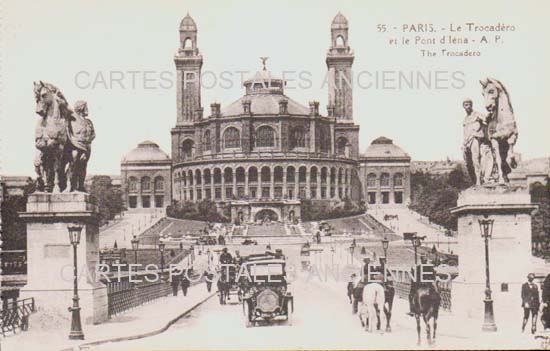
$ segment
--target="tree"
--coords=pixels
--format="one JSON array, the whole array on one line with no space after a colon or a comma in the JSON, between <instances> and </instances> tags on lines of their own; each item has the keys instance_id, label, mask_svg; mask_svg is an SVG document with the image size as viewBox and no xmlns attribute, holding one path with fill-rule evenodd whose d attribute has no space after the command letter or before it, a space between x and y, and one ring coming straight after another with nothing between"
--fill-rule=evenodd
<instances>
[{"instance_id":1,"label":"tree","mask_svg":"<svg viewBox=\"0 0 550 351\"><path fill-rule=\"evenodd\" d=\"M89 191L92 196L94 196L97 202L101 224L113 219L114 219L115 215L119 214L126 209L124 204L122 191L112 185L112 180L109 176L103 175L93 176Z\"/></svg>"},{"instance_id":2,"label":"tree","mask_svg":"<svg viewBox=\"0 0 550 351\"><path fill-rule=\"evenodd\" d=\"M539 206L532 216L532 239L536 242L544 242L550 240L550 183L543 185L537 182L531 185L530 188L531 201Z\"/></svg>"},{"instance_id":3,"label":"tree","mask_svg":"<svg viewBox=\"0 0 550 351\"><path fill-rule=\"evenodd\" d=\"M411 175L411 208L421 214L427 217L433 222L447 228L456 230L457 222L455 216L450 213L450 209L455 206L460 192L468 187L472 184L460 165L446 175L433 175L428 173L416 172Z\"/></svg>"},{"instance_id":4,"label":"tree","mask_svg":"<svg viewBox=\"0 0 550 351\"><path fill-rule=\"evenodd\" d=\"M19 219L18 212L22 212L26 210L26 205L29 194L35 191L35 184L29 179L23 191L23 195L9 195L5 196L1 204L2 232L2 248L5 250L26 250L26 224Z\"/></svg>"}]
</instances>

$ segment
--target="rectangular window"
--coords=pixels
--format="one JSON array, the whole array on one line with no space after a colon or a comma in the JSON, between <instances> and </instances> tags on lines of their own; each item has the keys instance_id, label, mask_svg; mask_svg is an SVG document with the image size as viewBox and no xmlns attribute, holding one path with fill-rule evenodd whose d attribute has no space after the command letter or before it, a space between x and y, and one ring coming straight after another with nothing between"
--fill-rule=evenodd
<instances>
[{"instance_id":1,"label":"rectangular window","mask_svg":"<svg viewBox=\"0 0 550 351\"><path fill-rule=\"evenodd\" d=\"M205 189L205 199L206 199L210 200L211 198L211 189Z\"/></svg>"},{"instance_id":2,"label":"rectangular window","mask_svg":"<svg viewBox=\"0 0 550 351\"><path fill-rule=\"evenodd\" d=\"M240 199L245 197L245 188L243 187L238 187L237 190L237 197L240 198Z\"/></svg>"},{"instance_id":3,"label":"rectangular window","mask_svg":"<svg viewBox=\"0 0 550 351\"><path fill-rule=\"evenodd\" d=\"M275 198L279 199L283 197L283 194L282 187L275 187L274 190L275 194Z\"/></svg>"},{"instance_id":4,"label":"rectangular window","mask_svg":"<svg viewBox=\"0 0 550 351\"><path fill-rule=\"evenodd\" d=\"M327 195L326 187L321 187L321 197L322 199L326 199Z\"/></svg>"},{"instance_id":5,"label":"rectangular window","mask_svg":"<svg viewBox=\"0 0 550 351\"><path fill-rule=\"evenodd\" d=\"M368 203L371 204L376 204L376 193L374 192L369 192L368 195Z\"/></svg>"},{"instance_id":6,"label":"rectangular window","mask_svg":"<svg viewBox=\"0 0 550 351\"><path fill-rule=\"evenodd\" d=\"M332 199L335 195L335 188L332 188L331 186L330 192L330 196Z\"/></svg>"},{"instance_id":7,"label":"rectangular window","mask_svg":"<svg viewBox=\"0 0 550 351\"><path fill-rule=\"evenodd\" d=\"M216 200L220 200L222 196L221 197L222 191L221 193L221 188L215 188L215 198Z\"/></svg>"},{"instance_id":8,"label":"rectangular window","mask_svg":"<svg viewBox=\"0 0 550 351\"><path fill-rule=\"evenodd\" d=\"M317 196L317 189L315 188L311 188L310 193L312 199L315 199Z\"/></svg>"},{"instance_id":9,"label":"rectangular window","mask_svg":"<svg viewBox=\"0 0 550 351\"><path fill-rule=\"evenodd\" d=\"M231 187L229 187L225 189L225 192L226 200L231 200L233 197L233 188Z\"/></svg>"},{"instance_id":10,"label":"rectangular window","mask_svg":"<svg viewBox=\"0 0 550 351\"><path fill-rule=\"evenodd\" d=\"M160 208L162 208L164 206L163 199L164 201L164 196L160 195L156 196L155 197L155 207Z\"/></svg>"},{"instance_id":11,"label":"rectangular window","mask_svg":"<svg viewBox=\"0 0 550 351\"><path fill-rule=\"evenodd\" d=\"M394 199L396 204L402 204L403 202L403 192L398 191L400 192L395 192L394 195Z\"/></svg>"},{"instance_id":12,"label":"rectangular window","mask_svg":"<svg viewBox=\"0 0 550 351\"><path fill-rule=\"evenodd\" d=\"M255 199L257 196L257 188L255 187L253 188L249 188L249 190L250 198Z\"/></svg>"},{"instance_id":13,"label":"rectangular window","mask_svg":"<svg viewBox=\"0 0 550 351\"><path fill-rule=\"evenodd\" d=\"M201 189L197 189L197 200L202 200L202 191Z\"/></svg>"},{"instance_id":14,"label":"rectangular window","mask_svg":"<svg viewBox=\"0 0 550 351\"><path fill-rule=\"evenodd\" d=\"M270 187L262 187L262 198L270 198Z\"/></svg>"},{"instance_id":15,"label":"rectangular window","mask_svg":"<svg viewBox=\"0 0 550 351\"><path fill-rule=\"evenodd\" d=\"M149 208L151 207L150 200L150 196L142 196L142 207L145 208Z\"/></svg>"},{"instance_id":16,"label":"rectangular window","mask_svg":"<svg viewBox=\"0 0 550 351\"><path fill-rule=\"evenodd\" d=\"M129 196L128 199L129 203L129 207L132 208L136 208L137 206L137 196Z\"/></svg>"},{"instance_id":17,"label":"rectangular window","mask_svg":"<svg viewBox=\"0 0 550 351\"><path fill-rule=\"evenodd\" d=\"M389 202L389 192L383 192L381 193L382 195L382 203L384 204L388 204Z\"/></svg>"},{"instance_id":18,"label":"rectangular window","mask_svg":"<svg viewBox=\"0 0 550 351\"><path fill-rule=\"evenodd\" d=\"M305 199L306 197L306 191L305 187L300 187L299 190L299 198L301 199Z\"/></svg>"}]
</instances>

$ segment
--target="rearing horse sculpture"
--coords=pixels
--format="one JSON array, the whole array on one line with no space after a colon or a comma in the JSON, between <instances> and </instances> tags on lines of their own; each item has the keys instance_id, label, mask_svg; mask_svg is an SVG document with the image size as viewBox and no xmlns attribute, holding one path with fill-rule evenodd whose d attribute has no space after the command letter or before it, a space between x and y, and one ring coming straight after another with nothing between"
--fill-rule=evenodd
<instances>
[{"instance_id":1,"label":"rearing horse sculpture","mask_svg":"<svg viewBox=\"0 0 550 351\"><path fill-rule=\"evenodd\" d=\"M516 161L514 157L513 147L517 140L518 132L513 110L508 92L501 82L492 78L487 78L484 80L480 81L485 102L485 106L489 114L487 119L488 127L487 133L491 143L497 167L499 183L508 183L508 175L512 169L516 167Z\"/></svg>"},{"instance_id":2,"label":"rearing horse sculpture","mask_svg":"<svg viewBox=\"0 0 550 351\"><path fill-rule=\"evenodd\" d=\"M38 177L37 182L37 190L49 192L61 192L65 190L67 186L67 175L66 168L70 160L70 148L68 142L67 126L69 119L72 114L67 101L59 89L51 84L40 81L39 83L34 83L34 91L36 103L36 112L41 118L36 126L35 133L35 145L38 150L35 162L35 169Z\"/></svg>"},{"instance_id":3,"label":"rearing horse sculpture","mask_svg":"<svg viewBox=\"0 0 550 351\"><path fill-rule=\"evenodd\" d=\"M58 88L51 84L40 81L39 83L34 83L34 91L36 102L36 112L41 118L37 124L35 132L35 143L38 153L35 162L35 168L37 175L37 190L46 192L85 191L84 183L86 175L86 170L91 151L91 144L95 137L93 123L87 118L88 112L86 101L77 101L75 105L75 111L71 110L66 99ZM71 183L68 188L68 179Z\"/></svg>"}]
</instances>

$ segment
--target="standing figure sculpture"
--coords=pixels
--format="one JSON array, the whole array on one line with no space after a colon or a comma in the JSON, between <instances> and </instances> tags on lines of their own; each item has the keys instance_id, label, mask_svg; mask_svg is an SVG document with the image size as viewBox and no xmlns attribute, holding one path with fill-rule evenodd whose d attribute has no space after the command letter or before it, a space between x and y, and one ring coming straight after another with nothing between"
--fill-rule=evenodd
<instances>
[{"instance_id":1,"label":"standing figure sculpture","mask_svg":"<svg viewBox=\"0 0 550 351\"><path fill-rule=\"evenodd\" d=\"M95 137L93 125L90 120L86 118L88 112L86 102L78 101L75 105L75 113L71 110L67 101L59 89L52 84L41 82L34 84L34 91L36 102L36 112L41 118L37 124L35 131L35 144L38 151L34 164L37 175L37 191L53 192L74 191L84 191L84 182L86 175L86 170L91 150L91 143ZM70 179L70 187L67 186Z\"/></svg>"},{"instance_id":2,"label":"standing figure sculpture","mask_svg":"<svg viewBox=\"0 0 550 351\"><path fill-rule=\"evenodd\" d=\"M486 116L478 112L473 110L473 103L471 99L465 99L463 102L463 107L466 113L463 124L463 155L466 167L471 180L474 184L479 185L490 182L493 168L493 159L490 142L487 135L487 129Z\"/></svg>"},{"instance_id":3,"label":"standing figure sculpture","mask_svg":"<svg viewBox=\"0 0 550 351\"><path fill-rule=\"evenodd\" d=\"M95 133L92 121L87 118L88 114L88 109L86 101L77 101L74 106L74 112L68 127L68 138L71 145L71 155L68 173L71 185L70 191L85 191L84 182L85 182L87 165L91 152L91 144L95 137Z\"/></svg>"},{"instance_id":4,"label":"standing figure sculpture","mask_svg":"<svg viewBox=\"0 0 550 351\"><path fill-rule=\"evenodd\" d=\"M510 97L506 89L501 82L492 78L487 78L479 82L482 84L482 93L484 97L486 110L488 111L487 122L487 132L492 148L494 157L497 167L498 180L501 184L509 182L508 175L517 164L514 155L513 147L517 140L518 132Z\"/></svg>"}]
</instances>

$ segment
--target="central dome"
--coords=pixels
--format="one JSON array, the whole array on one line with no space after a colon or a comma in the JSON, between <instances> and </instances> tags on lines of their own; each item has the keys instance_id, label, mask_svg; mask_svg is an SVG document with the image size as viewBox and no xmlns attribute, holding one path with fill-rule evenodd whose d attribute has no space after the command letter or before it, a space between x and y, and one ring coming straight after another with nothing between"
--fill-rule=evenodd
<instances>
[{"instance_id":1,"label":"central dome","mask_svg":"<svg viewBox=\"0 0 550 351\"><path fill-rule=\"evenodd\" d=\"M170 162L170 157L163 151L159 147L159 145L151 141L144 141L135 148L125 155L122 161L123 164L127 163L138 162L153 162L166 161Z\"/></svg>"}]
</instances>

